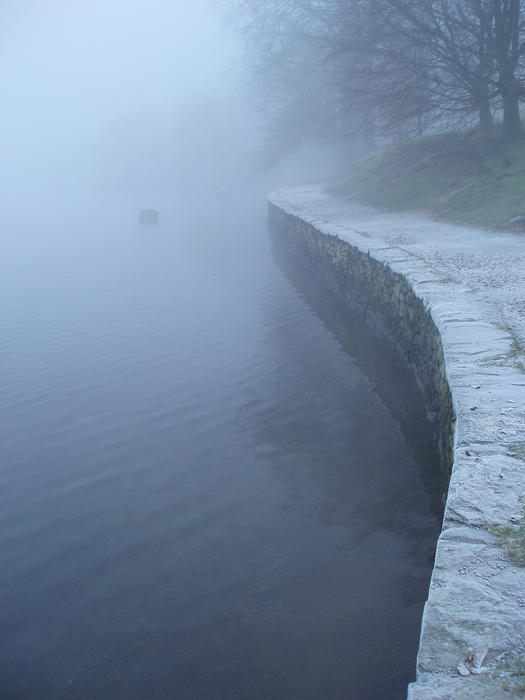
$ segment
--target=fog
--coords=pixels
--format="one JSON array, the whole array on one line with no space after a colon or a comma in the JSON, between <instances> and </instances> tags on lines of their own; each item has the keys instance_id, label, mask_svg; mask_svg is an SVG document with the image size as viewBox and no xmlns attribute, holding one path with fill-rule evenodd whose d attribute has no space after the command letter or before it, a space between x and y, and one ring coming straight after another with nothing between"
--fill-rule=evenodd
<instances>
[{"instance_id":1,"label":"fog","mask_svg":"<svg viewBox=\"0 0 525 700\"><path fill-rule=\"evenodd\" d=\"M162 190L188 187L205 189L228 187L242 179L257 145L257 131L252 113L243 106L241 86L243 79L238 45L232 31L226 25L215 6L206 0L125 0L88 2L5 0L0 6L0 67L2 90L2 129L0 134L2 159L1 191L5 209L22 216L29 206L35 214L58 205L62 209L76 200L108 193L128 195L132 206L146 206Z\"/></svg>"},{"instance_id":2,"label":"fog","mask_svg":"<svg viewBox=\"0 0 525 700\"><path fill-rule=\"evenodd\" d=\"M0 78L2 86L2 127L0 138L2 158L1 193L5 218L11 211L17 220L28 215L70 211L73 218L88 203L99 209L101 195L114 202L118 194L135 209L158 204L162 197L211 195L221 197L248 183L257 185L261 196L273 188L331 174L337 166L333 150L318 144L302 144L298 151L276 161L264 155L266 134L247 97L252 79L241 46L241 39L227 22L222 4L209 0L121 0L88 2L4 0L0 7Z\"/></svg>"}]
</instances>

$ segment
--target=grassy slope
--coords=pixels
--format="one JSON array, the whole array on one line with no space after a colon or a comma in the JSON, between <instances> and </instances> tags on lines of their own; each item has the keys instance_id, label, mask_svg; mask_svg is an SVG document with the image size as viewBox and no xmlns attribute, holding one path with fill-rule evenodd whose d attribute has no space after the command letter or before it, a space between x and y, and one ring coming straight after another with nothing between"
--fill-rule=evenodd
<instances>
[{"instance_id":1,"label":"grassy slope","mask_svg":"<svg viewBox=\"0 0 525 700\"><path fill-rule=\"evenodd\" d=\"M436 217L459 223L485 227L508 228L510 218L525 213L525 139L504 147L497 132L487 139L474 132L455 134L444 134L414 139L383 149L360 163L352 177L330 189L333 193L356 198L366 203L392 210L424 209Z\"/></svg>"}]
</instances>

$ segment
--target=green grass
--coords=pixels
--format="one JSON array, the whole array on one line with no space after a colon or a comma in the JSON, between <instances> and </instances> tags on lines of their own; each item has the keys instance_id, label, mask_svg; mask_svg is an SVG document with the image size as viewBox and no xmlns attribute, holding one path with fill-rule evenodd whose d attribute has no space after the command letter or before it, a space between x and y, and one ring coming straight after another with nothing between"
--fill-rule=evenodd
<instances>
[{"instance_id":1,"label":"green grass","mask_svg":"<svg viewBox=\"0 0 525 700\"><path fill-rule=\"evenodd\" d=\"M507 323L496 323L497 327L509 334L511 340L511 344L507 353L484 358L479 362L485 366L502 366L509 364L525 374L525 365L521 358L525 357L525 343L516 330Z\"/></svg>"},{"instance_id":2,"label":"green grass","mask_svg":"<svg viewBox=\"0 0 525 700\"><path fill-rule=\"evenodd\" d=\"M525 442L516 442L508 445L508 454L512 457L517 458L515 459L520 459L525 462Z\"/></svg>"},{"instance_id":3,"label":"green grass","mask_svg":"<svg viewBox=\"0 0 525 700\"><path fill-rule=\"evenodd\" d=\"M525 517L515 526L496 526L489 529L498 536L505 547L509 556L515 564L521 567L525 567Z\"/></svg>"},{"instance_id":4,"label":"green grass","mask_svg":"<svg viewBox=\"0 0 525 700\"><path fill-rule=\"evenodd\" d=\"M502 682L502 687L516 696L521 697L525 696L525 655L521 654L505 660L501 666L501 672L505 680Z\"/></svg>"},{"instance_id":5,"label":"green grass","mask_svg":"<svg viewBox=\"0 0 525 700\"><path fill-rule=\"evenodd\" d=\"M413 139L383 149L359 163L354 174L343 182L329 189L332 193L357 199L365 203L391 210L425 210L437 218L464 224L492 228L510 228L510 218L525 213L525 138L511 144L503 144L496 128L490 137L483 137L477 132L441 134Z\"/></svg>"}]
</instances>

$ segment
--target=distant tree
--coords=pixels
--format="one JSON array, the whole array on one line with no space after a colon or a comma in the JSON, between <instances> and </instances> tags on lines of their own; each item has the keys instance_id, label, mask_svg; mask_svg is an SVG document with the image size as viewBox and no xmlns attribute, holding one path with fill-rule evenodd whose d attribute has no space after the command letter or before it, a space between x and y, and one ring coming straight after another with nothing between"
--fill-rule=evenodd
<instances>
[{"instance_id":1,"label":"distant tree","mask_svg":"<svg viewBox=\"0 0 525 700\"><path fill-rule=\"evenodd\" d=\"M329 59L338 87L343 108L352 111L361 118L368 127L381 134L399 134L403 130L422 130L425 118L432 108L427 81L422 79L422 70L427 51L400 30L401 16L394 17L390 11L385 18L383 9L371 2L353 1L339 4L338 19L327 50Z\"/></svg>"},{"instance_id":2,"label":"distant tree","mask_svg":"<svg viewBox=\"0 0 525 700\"><path fill-rule=\"evenodd\" d=\"M525 49L524 29L525 19L523 9L519 0L492 0L494 21L491 27L491 47L497 70L497 87L503 101L503 135L505 140L511 140L516 138L520 135L522 130L519 109L520 98L525 94L523 86L523 69L522 60Z\"/></svg>"},{"instance_id":3,"label":"distant tree","mask_svg":"<svg viewBox=\"0 0 525 700\"><path fill-rule=\"evenodd\" d=\"M394 122L415 119L420 126L422 120L433 121L439 120L458 121L477 112L481 129L489 128L491 124L489 77L490 58L487 52L488 39L486 30L478 24L475 14L469 9L469 2L450 2L446 0L420 0L416 3L405 0L369 0L366 4L369 24L378 28L376 43L358 47L359 52L371 52L376 55L380 69L378 79L372 80L371 89L377 93L378 106L384 99L384 108Z\"/></svg>"},{"instance_id":4,"label":"distant tree","mask_svg":"<svg viewBox=\"0 0 525 700\"><path fill-rule=\"evenodd\" d=\"M246 46L246 53L252 69L252 86L257 104L278 149L295 144L304 136L319 135L331 130L338 138L359 137L371 145L376 135L399 137L423 132L431 126L457 127L477 120L480 130L485 133L493 127L493 110L503 110L503 138L510 140L521 135L519 105L524 93L525 15L520 0L264 0L230 0Z\"/></svg>"},{"instance_id":5,"label":"distant tree","mask_svg":"<svg viewBox=\"0 0 525 700\"><path fill-rule=\"evenodd\" d=\"M231 19L239 31L245 46L245 56L249 71L249 81L248 92L255 107L262 117L267 139L267 156L270 161L294 149L305 139L326 140L337 130L339 110L328 82L324 49L324 33L323 18L312 9L316 3L309 0L266 0L263 4L258 0L232 0L228 3Z\"/></svg>"}]
</instances>

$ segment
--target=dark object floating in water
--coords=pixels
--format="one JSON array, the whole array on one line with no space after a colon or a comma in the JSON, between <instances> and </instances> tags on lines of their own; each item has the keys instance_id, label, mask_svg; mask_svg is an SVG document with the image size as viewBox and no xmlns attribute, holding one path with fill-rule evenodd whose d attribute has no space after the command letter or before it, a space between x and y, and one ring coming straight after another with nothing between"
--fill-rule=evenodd
<instances>
[{"instance_id":1,"label":"dark object floating in water","mask_svg":"<svg viewBox=\"0 0 525 700\"><path fill-rule=\"evenodd\" d=\"M159 214L157 210L149 209L140 211L139 220L140 224L147 225L159 225Z\"/></svg>"}]
</instances>

